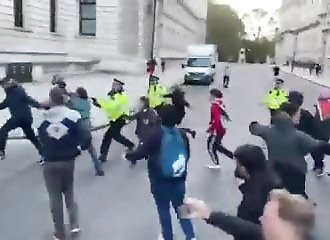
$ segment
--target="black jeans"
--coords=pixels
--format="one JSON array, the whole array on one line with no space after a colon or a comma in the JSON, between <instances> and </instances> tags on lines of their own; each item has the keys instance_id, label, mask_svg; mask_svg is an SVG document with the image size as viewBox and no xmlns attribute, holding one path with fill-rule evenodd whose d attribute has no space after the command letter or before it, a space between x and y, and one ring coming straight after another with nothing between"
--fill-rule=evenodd
<instances>
[{"instance_id":1,"label":"black jeans","mask_svg":"<svg viewBox=\"0 0 330 240\"><path fill-rule=\"evenodd\" d=\"M224 135L212 135L212 134L208 137L207 142L207 144L208 152L213 163L217 165L219 165L219 159L217 153L217 151L221 152L229 158L233 159L233 153L222 145L222 139Z\"/></svg>"},{"instance_id":2,"label":"black jeans","mask_svg":"<svg viewBox=\"0 0 330 240\"><path fill-rule=\"evenodd\" d=\"M312 151L311 154L312 157L314 161L314 169L323 169L324 167L324 160L325 156L323 152L317 149L317 150Z\"/></svg>"},{"instance_id":3,"label":"black jeans","mask_svg":"<svg viewBox=\"0 0 330 240\"><path fill-rule=\"evenodd\" d=\"M106 161L109 150L112 140L113 139L118 142L130 149L134 148L134 143L132 142L121 134L121 129L125 126L126 122L124 117L122 117L118 119L117 120L110 123L110 126L104 135L101 146L100 153L101 154L100 159L102 161Z\"/></svg>"},{"instance_id":4,"label":"black jeans","mask_svg":"<svg viewBox=\"0 0 330 240\"><path fill-rule=\"evenodd\" d=\"M306 174L301 172L297 170L293 167L279 163L274 163L273 166L275 171L281 179L284 186L291 194L298 194L304 196L307 200L308 198L308 194L307 196L305 188L306 180Z\"/></svg>"},{"instance_id":5,"label":"black jeans","mask_svg":"<svg viewBox=\"0 0 330 240\"><path fill-rule=\"evenodd\" d=\"M37 138L33 129L32 128L32 120L19 119L11 117L1 128L0 131L0 151L5 151L7 141L8 137L8 133L12 130L16 129L17 128L21 128L23 131L27 139L29 139L36 148L38 151L40 155L42 155L41 146L39 139Z\"/></svg>"},{"instance_id":6,"label":"black jeans","mask_svg":"<svg viewBox=\"0 0 330 240\"><path fill-rule=\"evenodd\" d=\"M230 79L230 77L228 76L224 76L223 79L223 86L228 87Z\"/></svg>"},{"instance_id":7,"label":"black jeans","mask_svg":"<svg viewBox=\"0 0 330 240\"><path fill-rule=\"evenodd\" d=\"M55 233L56 237L60 238L64 238L65 232L64 218L63 209L63 195L68 213L70 224L71 229L77 228L79 227L78 216L78 207L75 201L74 194L74 176L75 160L67 160L69 161L49 162L45 162L44 171L44 177L49 197L50 204L50 208L55 228Z\"/></svg>"},{"instance_id":8,"label":"black jeans","mask_svg":"<svg viewBox=\"0 0 330 240\"><path fill-rule=\"evenodd\" d=\"M273 118L278 111L279 110L269 109L270 113L270 123L273 124Z\"/></svg>"}]
</instances>

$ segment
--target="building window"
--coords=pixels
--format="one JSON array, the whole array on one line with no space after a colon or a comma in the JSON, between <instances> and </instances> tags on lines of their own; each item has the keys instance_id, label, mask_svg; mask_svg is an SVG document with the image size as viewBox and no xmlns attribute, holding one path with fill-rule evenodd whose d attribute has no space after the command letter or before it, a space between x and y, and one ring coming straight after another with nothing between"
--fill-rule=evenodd
<instances>
[{"instance_id":1,"label":"building window","mask_svg":"<svg viewBox=\"0 0 330 240\"><path fill-rule=\"evenodd\" d=\"M17 27L23 27L24 22L23 19L23 0L14 0L14 25Z\"/></svg>"},{"instance_id":2,"label":"building window","mask_svg":"<svg viewBox=\"0 0 330 240\"><path fill-rule=\"evenodd\" d=\"M56 5L57 0L50 0L50 32L54 32L55 33L57 29L57 3Z\"/></svg>"},{"instance_id":3,"label":"building window","mask_svg":"<svg viewBox=\"0 0 330 240\"><path fill-rule=\"evenodd\" d=\"M96 36L96 0L80 0L80 35L95 36Z\"/></svg>"}]
</instances>

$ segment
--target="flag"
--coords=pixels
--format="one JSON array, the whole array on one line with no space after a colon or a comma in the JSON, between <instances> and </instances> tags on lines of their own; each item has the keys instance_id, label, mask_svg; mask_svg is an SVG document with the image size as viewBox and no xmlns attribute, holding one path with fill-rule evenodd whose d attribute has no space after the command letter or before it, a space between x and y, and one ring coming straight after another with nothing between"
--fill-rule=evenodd
<instances>
[{"instance_id":1,"label":"flag","mask_svg":"<svg viewBox=\"0 0 330 240\"><path fill-rule=\"evenodd\" d=\"M330 118L330 99L319 99L317 104L317 108L320 115L320 120L323 121L329 118Z\"/></svg>"}]
</instances>

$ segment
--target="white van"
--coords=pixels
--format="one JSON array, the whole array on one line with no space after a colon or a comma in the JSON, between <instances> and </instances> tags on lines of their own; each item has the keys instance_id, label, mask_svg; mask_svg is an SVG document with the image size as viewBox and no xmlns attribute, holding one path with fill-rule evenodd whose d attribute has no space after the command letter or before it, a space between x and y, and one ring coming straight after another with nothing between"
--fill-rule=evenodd
<instances>
[{"instance_id":1,"label":"white van","mask_svg":"<svg viewBox=\"0 0 330 240\"><path fill-rule=\"evenodd\" d=\"M188 47L187 52L187 57L185 63L181 67L185 69L185 73L184 80L185 84L192 83L196 83L211 84L214 80L216 72L216 65L218 61L218 54L216 45L207 45L192 45Z\"/></svg>"}]
</instances>

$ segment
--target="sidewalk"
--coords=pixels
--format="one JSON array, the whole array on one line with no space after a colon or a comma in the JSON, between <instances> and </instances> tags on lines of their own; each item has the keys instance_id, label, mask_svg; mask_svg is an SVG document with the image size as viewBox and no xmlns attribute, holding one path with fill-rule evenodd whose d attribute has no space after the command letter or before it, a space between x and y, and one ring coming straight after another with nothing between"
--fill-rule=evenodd
<instances>
[{"instance_id":1,"label":"sidewalk","mask_svg":"<svg viewBox=\"0 0 330 240\"><path fill-rule=\"evenodd\" d=\"M292 74L296 76L304 79L319 85L330 88L330 83L329 78L327 78L323 76L317 77L314 71L312 75L311 76L308 69L299 68L295 68L293 73L292 71L291 73L291 68L287 66L281 66L281 71L288 74Z\"/></svg>"},{"instance_id":2,"label":"sidewalk","mask_svg":"<svg viewBox=\"0 0 330 240\"><path fill-rule=\"evenodd\" d=\"M101 73L93 73L84 75L74 76L66 79L68 90L73 91L78 87L81 86L86 88L90 97L100 98L105 97L108 92L111 88L113 78L115 77L121 80L125 83L125 89L128 95L130 107L133 108L139 97L146 94L148 86L147 76L118 75L113 75ZM37 82L33 83L28 83L23 85L29 95L39 101L44 101L48 99L48 94L51 87L51 82ZM167 87L170 87L176 84L183 83L183 70L178 66L172 67L167 69L165 73L159 73L158 75L161 80L161 84ZM92 107L92 122L93 126L99 126L107 123L107 118L104 112L98 108ZM33 109L33 119L34 117L33 127L38 127L42 118L43 110ZM10 116L9 112L7 109L0 111L0 126L2 126ZM16 129L18 130L11 131L9 135L11 137L23 136L21 129ZM3 100L5 96L4 91L0 90L0 99Z\"/></svg>"}]
</instances>

